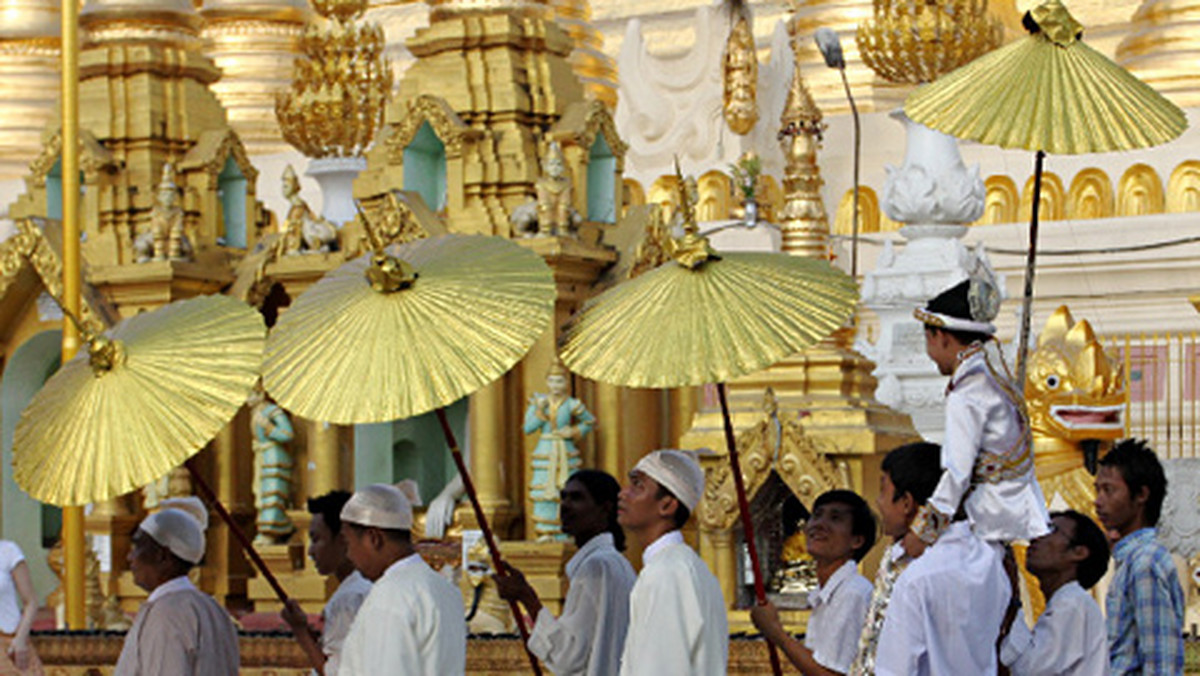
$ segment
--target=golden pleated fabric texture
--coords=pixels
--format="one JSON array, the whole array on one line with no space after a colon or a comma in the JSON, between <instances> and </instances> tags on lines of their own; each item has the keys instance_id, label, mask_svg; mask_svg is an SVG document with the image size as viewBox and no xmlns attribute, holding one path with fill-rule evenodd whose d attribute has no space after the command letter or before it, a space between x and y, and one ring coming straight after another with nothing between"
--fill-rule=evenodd
<instances>
[{"instance_id":1,"label":"golden pleated fabric texture","mask_svg":"<svg viewBox=\"0 0 1200 676\"><path fill-rule=\"evenodd\" d=\"M258 377L266 331L261 315L242 301L227 296L204 296L174 303L123 321L105 334L122 344L127 358L110 371L97 374L90 365L86 346L46 383L22 414L14 438L14 471L16 483L38 501L65 506L108 500L158 479L193 455L218 433L244 403Z\"/></svg>"},{"instance_id":2,"label":"golden pleated fabric texture","mask_svg":"<svg viewBox=\"0 0 1200 676\"><path fill-rule=\"evenodd\" d=\"M626 387L667 388L722 382L762 369L823 339L852 315L857 303L857 286L848 275L822 260L771 253L727 253L692 270L673 261L615 287L588 302L566 327L560 342L560 355L569 370L590 379Z\"/></svg>"},{"instance_id":3,"label":"golden pleated fabric texture","mask_svg":"<svg viewBox=\"0 0 1200 676\"><path fill-rule=\"evenodd\" d=\"M300 296L281 318L268 337L264 367L264 387L283 408L309 419L345 424L382 422L411 417L449 404L495 380L514 366L549 327L557 292L552 272L539 255L507 240L488 236L447 235L434 239L424 239L390 249L389 253L411 264L419 276L410 288L383 294L372 289L364 275L372 256L366 255L333 270Z\"/></svg>"},{"instance_id":4,"label":"golden pleated fabric texture","mask_svg":"<svg viewBox=\"0 0 1200 676\"><path fill-rule=\"evenodd\" d=\"M1078 39L1053 41L1044 30L993 51L911 93L903 110L912 120L952 136L1006 148L1042 150L1052 154L1097 153L1151 147L1177 138L1188 126L1183 111L1139 79ZM1034 17L1045 22L1051 32L1065 24L1077 26L1058 2L1049 2L1035 10Z\"/></svg>"}]
</instances>

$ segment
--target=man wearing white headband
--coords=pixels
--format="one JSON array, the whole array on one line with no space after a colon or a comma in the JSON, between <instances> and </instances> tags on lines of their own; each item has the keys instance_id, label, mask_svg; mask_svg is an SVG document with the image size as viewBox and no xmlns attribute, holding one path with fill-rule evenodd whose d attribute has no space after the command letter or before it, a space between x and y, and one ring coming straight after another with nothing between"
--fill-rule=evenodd
<instances>
[{"instance_id":1,"label":"man wearing white headband","mask_svg":"<svg viewBox=\"0 0 1200 676\"><path fill-rule=\"evenodd\" d=\"M134 535L128 561L135 583L149 593L126 636L113 676L157 676L167 674L183 676L229 676L239 671L238 640L236 630L227 612L210 596L198 590L188 578L188 572L204 557L207 510L197 497L161 501L161 510L145 518Z\"/></svg>"},{"instance_id":2,"label":"man wearing white headband","mask_svg":"<svg viewBox=\"0 0 1200 676\"><path fill-rule=\"evenodd\" d=\"M675 450L660 450L643 457L629 475L629 484L619 493L618 522L644 545L642 569L630 595L630 618L620 671L622 676L683 674L706 676L726 673L729 635L723 595L718 582L706 565L685 542L680 531L700 502L704 489L704 473L691 453Z\"/></svg>"},{"instance_id":3,"label":"man wearing white headband","mask_svg":"<svg viewBox=\"0 0 1200 676\"><path fill-rule=\"evenodd\" d=\"M945 406L945 435L941 452L942 477L932 496L918 513L903 546L914 557L936 541L962 509L975 536L997 545L1036 538L1049 532L1049 516L1034 471L1029 425L1025 418L1021 384L1013 382L1001 354L987 346L996 329L992 322L999 310L1000 295L990 280L976 275L943 292L913 314L924 324L927 353L943 375L950 375Z\"/></svg>"},{"instance_id":4,"label":"man wearing white headband","mask_svg":"<svg viewBox=\"0 0 1200 676\"><path fill-rule=\"evenodd\" d=\"M466 625L462 595L448 580L431 569L415 551L410 534L413 523L412 502L399 488L386 484L375 484L357 490L342 509L341 520L349 557L360 573L374 584L358 612L342 647L339 676L377 676L383 674L424 674L449 676L465 674Z\"/></svg>"}]
</instances>

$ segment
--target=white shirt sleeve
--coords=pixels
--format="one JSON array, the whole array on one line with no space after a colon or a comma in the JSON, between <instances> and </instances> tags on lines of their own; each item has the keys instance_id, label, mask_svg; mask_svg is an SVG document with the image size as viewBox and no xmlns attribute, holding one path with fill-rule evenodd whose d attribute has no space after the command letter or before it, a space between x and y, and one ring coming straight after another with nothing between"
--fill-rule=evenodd
<instances>
[{"instance_id":1,"label":"white shirt sleeve","mask_svg":"<svg viewBox=\"0 0 1200 676\"><path fill-rule=\"evenodd\" d=\"M953 393L946 400L945 416L946 426L941 456L943 472L934 492L928 501L931 507L941 514L951 517L957 512L964 496L970 486L976 460L982 446L987 414L986 409L979 407L964 393Z\"/></svg>"},{"instance_id":2,"label":"white shirt sleeve","mask_svg":"<svg viewBox=\"0 0 1200 676\"><path fill-rule=\"evenodd\" d=\"M804 644L812 651L814 660L827 669L844 674L848 673L858 651L859 633L853 630L863 626L871 595L870 583L860 578L855 569L855 579L846 580L826 606L813 613L810 625L820 623L820 632L810 628ZM865 584L861 585L855 584L860 580Z\"/></svg>"}]
</instances>

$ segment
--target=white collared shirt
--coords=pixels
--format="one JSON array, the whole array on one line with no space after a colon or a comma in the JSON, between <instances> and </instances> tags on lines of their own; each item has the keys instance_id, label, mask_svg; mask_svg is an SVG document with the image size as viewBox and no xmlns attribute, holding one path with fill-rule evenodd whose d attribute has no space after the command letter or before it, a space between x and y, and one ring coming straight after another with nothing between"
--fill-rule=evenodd
<instances>
[{"instance_id":1,"label":"white collared shirt","mask_svg":"<svg viewBox=\"0 0 1200 676\"><path fill-rule=\"evenodd\" d=\"M951 524L938 540L904 570L897 580L886 612L876 655L876 676L993 675L997 673L996 642L1010 595L1010 584L997 550L974 534L965 520Z\"/></svg>"},{"instance_id":2,"label":"white collared shirt","mask_svg":"<svg viewBox=\"0 0 1200 676\"><path fill-rule=\"evenodd\" d=\"M146 603L153 603L165 596L172 593L187 590L196 590L195 586L186 575L182 575L160 584L149 594Z\"/></svg>"},{"instance_id":3,"label":"white collared shirt","mask_svg":"<svg viewBox=\"0 0 1200 676\"><path fill-rule=\"evenodd\" d=\"M1031 631L1026 623L1023 609L1015 619L1010 632L1001 645L1000 660L1014 676L1108 676L1109 670L1106 625L1098 604L1075 580L1059 588L1049 600L1045 610Z\"/></svg>"},{"instance_id":4,"label":"white collared shirt","mask_svg":"<svg viewBox=\"0 0 1200 676\"><path fill-rule=\"evenodd\" d=\"M561 617L557 618L545 607L538 615L528 642L529 649L556 675L609 676L618 672L629 620L629 596L637 577L631 565L615 547L611 533L602 533L591 538L568 562L565 569L570 583Z\"/></svg>"},{"instance_id":5,"label":"white collared shirt","mask_svg":"<svg viewBox=\"0 0 1200 676\"><path fill-rule=\"evenodd\" d=\"M809 594L812 611L805 638L805 646L812 651L814 660L826 668L841 673L847 673L857 653L859 634L855 629L862 627L873 589L873 585L859 573L855 560L848 560L831 575L824 585Z\"/></svg>"},{"instance_id":6,"label":"white collared shirt","mask_svg":"<svg viewBox=\"0 0 1200 676\"><path fill-rule=\"evenodd\" d=\"M341 649L360 607L371 590L372 584L356 570L339 583L338 587L327 602L322 612L323 628L320 640L320 647L327 660L324 671L326 676L337 676L340 663Z\"/></svg>"},{"instance_id":7,"label":"white collared shirt","mask_svg":"<svg viewBox=\"0 0 1200 676\"><path fill-rule=\"evenodd\" d=\"M704 562L684 541L678 530L662 535L643 552L644 565L630 594L630 621L621 661L621 676L725 676L727 669L729 632L723 594L718 582Z\"/></svg>"}]
</instances>

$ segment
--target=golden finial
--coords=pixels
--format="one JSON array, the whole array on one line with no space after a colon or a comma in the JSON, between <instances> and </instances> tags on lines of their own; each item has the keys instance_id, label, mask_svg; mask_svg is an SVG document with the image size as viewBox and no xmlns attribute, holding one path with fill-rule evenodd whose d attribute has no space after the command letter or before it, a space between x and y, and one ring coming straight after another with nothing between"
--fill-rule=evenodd
<instances>
[{"instance_id":1,"label":"golden finial","mask_svg":"<svg viewBox=\"0 0 1200 676\"><path fill-rule=\"evenodd\" d=\"M561 376L570 378L570 371L566 368L561 359L561 358L556 355L551 364L546 377Z\"/></svg>"},{"instance_id":2,"label":"golden finial","mask_svg":"<svg viewBox=\"0 0 1200 676\"><path fill-rule=\"evenodd\" d=\"M987 0L938 0L917 2L886 0L873 0L873 17L858 26L856 38L863 61L884 79L893 82L922 83L928 82L971 61L998 46L1002 37L1002 24L988 13Z\"/></svg>"},{"instance_id":3,"label":"golden finial","mask_svg":"<svg viewBox=\"0 0 1200 676\"><path fill-rule=\"evenodd\" d=\"M1029 11L1025 16L1022 24L1032 33L1041 33L1054 43L1064 47L1068 46L1082 35L1082 26L1059 0L1049 0Z\"/></svg>"},{"instance_id":4,"label":"golden finial","mask_svg":"<svg viewBox=\"0 0 1200 676\"><path fill-rule=\"evenodd\" d=\"M827 126L823 121L823 115L812 96L804 80L798 58L793 58L794 70L785 105L780 118L781 127L780 136L797 134L802 132L813 134L819 137ZM795 54L795 44L793 40L793 51Z\"/></svg>"},{"instance_id":5,"label":"golden finial","mask_svg":"<svg viewBox=\"0 0 1200 676\"><path fill-rule=\"evenodd\" d=\"M689 269L697 269L708 260L716 260L720 258L712 248L707 237L701 235L696 218L696 185L693 177L683 178L677 156L675 159L676 183L679 199L678 213L681 227L684 233L682 237L673 240L671 255L677 263Z\"/></svg>"},{"instance_id":6,"label":"golden finial","mask_svg":"<svg viewBox=\"0 0 1200 676\"><path fill-rule=\"evenodd\" d=\"M361 156L370 145L382 121L392 85L392 72L384 55L385 37L382 28L376 23L359 24L355 21L366 8L367 0L314 0L314 9L329 20L324 27L314 23L307 28L301 44L304 55L296 61L291 88L277 99L275 110L284 139L306 156L313 158Z\"/></svg>"}]
</instances>

